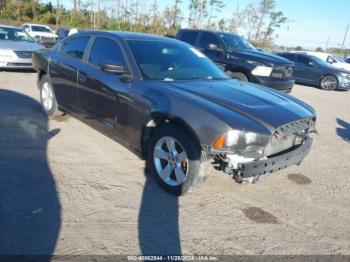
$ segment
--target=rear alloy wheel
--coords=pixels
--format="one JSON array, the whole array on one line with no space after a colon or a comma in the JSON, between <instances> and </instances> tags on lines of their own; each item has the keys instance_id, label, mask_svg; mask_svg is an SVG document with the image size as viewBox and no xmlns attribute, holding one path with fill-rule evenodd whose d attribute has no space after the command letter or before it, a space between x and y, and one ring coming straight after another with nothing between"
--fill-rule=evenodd
<instances>
[{"instance_id":1,"label":"rear alloy wheel","mask_svg":"<svg viewBox=\"0 0 350 262\"><path fill-rule=\"evenodd\" d=\"M60 116L63 114L60 110L59 112L57 102L54 92L54 88L53 90L49 77L45 74L40 80L40 96L42 108L44 112L49 116L47 117L53 117Z\"/></svg>"},{"instance_id":2,"label":"rear alloy wheel","mask_svg":"<svg viewBox=\"0 0 350 262\"><path fill-rule=\"evenodd\" d=\"M320 88L324 90L331 91L336 89L338 85L338 81L337 81L336 77L329 75L322 77L322 79L320 81Z\"/></svg>"},{"instance_id":3,"label":"rear alloy wheel","mask_svg":"<svg viewBox=\"0 0 350 262\"><path fill-rule=\"evenodd\" d=\"M198 146L194 143L193 138L181 127L175 124L169 124L156 130L149 144L148 159L152 174L156 179L162 188L175 195L183 195L193 190L198 185L205 181L205 177L203 174L203 169L201 157L201 151Z\"/></svg>"}]
</instances>

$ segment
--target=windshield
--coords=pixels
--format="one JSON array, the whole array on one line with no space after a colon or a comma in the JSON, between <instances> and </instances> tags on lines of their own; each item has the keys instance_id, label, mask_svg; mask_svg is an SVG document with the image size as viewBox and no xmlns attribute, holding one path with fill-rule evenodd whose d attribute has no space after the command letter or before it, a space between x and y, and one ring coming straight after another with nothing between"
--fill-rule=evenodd
<instances>
[{"instance_id":1,"label":"windshield","mask_svg":"<svg viewBox=\"0 0 350 262\"><path fill-rule=\"evenodd\" d=\"M338 56L335 56L333 57L337 62L342 63L346 63L344 59Z\"/></svg>"},{"instance_id":2,"label":"windshield","mask_svg":"<svg viewBox=\"0 0 350 262\"><path fill-rule=\"evenodd\" d=\"M225 33L220 33L219 35L223 40L229 49L236 50L256 50L254 46L249 43L248 41L241 37L236 35Z\"/></svg>"},{"instance_id":3,"label":"windshield","mask_svg":"<svg viewBox=\"0 0 350 262\"><path fill-rule=\"evenodd\" d=\"M0 40L15 41L21 41L34 42L34 40L22 29L12 28L0 27Z\"/></svg>"},{"instance_id":4,"label":"windshield","mask_svg":"<svg viewBox=\"0 0 350 262\"><path fill-rule=\"evenodd\" d=\"M52 31L48 28L43 26L34 26L32 25L31 27L32 31L39 32L50 32Z\"/></svg>"},{"instance_id":5,"label":"windshield","mask_svg":"<svg viewBox=\"0 0 350 262\"><path fill-rule=\"evenodd\" d=\"M202 79L206 80L223 79L230 79L218 67L199 51L189 46L175 43L154 41L128 40L130 41L127 41L138 67L142 74L144 79L153 80L162 80L166 81Z\"/></svg>"}]
</instances>

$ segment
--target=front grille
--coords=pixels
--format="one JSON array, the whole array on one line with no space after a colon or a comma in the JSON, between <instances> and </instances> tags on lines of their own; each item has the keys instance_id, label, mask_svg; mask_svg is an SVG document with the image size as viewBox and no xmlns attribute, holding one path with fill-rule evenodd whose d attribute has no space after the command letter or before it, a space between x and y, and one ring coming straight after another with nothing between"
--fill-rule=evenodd
<instances>
[{"instance_id":1,"label":"front grille","mask_svg":"<svg viewBox=\"0 0 350 262\"><path fill-rule=\"evenodd\" d=\"M313 124L313 120L309 118L305 118L307 119L302 119L297 121L286 124L277 128L272 136L270 148L268 148L268 155L273 155L293 147L300 145L304 141L308 134L310 129Z\"/></svg>"},{"instance_id":2,"label":"front grille","mask_svg":"<svg viewBox=\"0 0 350 262\"><path fill-rule=\"evenodd\" d=\"M274 67L272 72L271 75L272 78L283 79L288 79L292 78L293 74L293 66L287 65L279 65Z\"/></svg>"},{"instance_id":3,"label":"front grille","mask_svg":"<svg viewBox=\"0 0 350 262\"><path fill-rule=\"evenodd\" d=\"M10 62L6 64L8 65L7 66L15 67L19 66L17 67L23 67L21 66L25 67L29 67L33 65L30 63L14 63Z\"/></svg>"},{"instance_id":4,"label":"front grille","mask_svg":"<svg viewBox=\"0 0 350 262\"><path fill-rule=\"evenodd\" d=\"M31 58L32 56L32 52L30 51L14 51L19 58Z\"/></svg>"},{"instance_id":5,"label":"front grille","mask_svg":"<svg viewBox=\"0 0 350 262\"><path fill-rule=\"evenodd\" d=\"M56 38L50 37L40 37L40 42L48 44L54 44L56 42Z\"/></svg>"}]
</instances>

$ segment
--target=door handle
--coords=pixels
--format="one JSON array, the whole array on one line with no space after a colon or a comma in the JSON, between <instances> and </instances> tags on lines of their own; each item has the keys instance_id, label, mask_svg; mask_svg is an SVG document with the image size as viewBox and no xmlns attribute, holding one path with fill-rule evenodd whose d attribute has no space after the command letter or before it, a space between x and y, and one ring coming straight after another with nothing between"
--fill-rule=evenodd
<instances>
[{"instance_id":1,"label":"door handle","mask_svg":"<svg viewBox=\"0 0 350 262\"><path fill-rule=\"evenodd\" d=\"M79 77L78 78L79 82L86 82L87 79L85 75L84 74L80 74L79 72Z\"/></svg>"}]
</instances>

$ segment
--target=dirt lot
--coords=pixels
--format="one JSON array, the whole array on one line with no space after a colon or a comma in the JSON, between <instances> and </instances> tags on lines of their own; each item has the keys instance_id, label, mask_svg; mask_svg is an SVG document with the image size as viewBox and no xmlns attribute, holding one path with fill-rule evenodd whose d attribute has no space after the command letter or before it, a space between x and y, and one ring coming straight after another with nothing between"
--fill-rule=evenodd
<instances>
[{"instance_id":1,"label":"dirt lot","mask_svg":"<svg viewBox=\"0 0 350 262\"><path fill-rule=\"evenodd\" d=\"M48 121L41 111L35 82L37 77L34 73L0 72L0 254L174 254L350 254L350 92L324 92L313 87L295 86L293 95L311 104L317 109L319 136L316 136L312 151L300 167L293 167L269 176L255 185L238 185L223 173L210 169L209 181L196 193L180 198L176 198L165 193L144 172L145 163L123 147L72 117Z\"/></svg>"}]
</instances>

